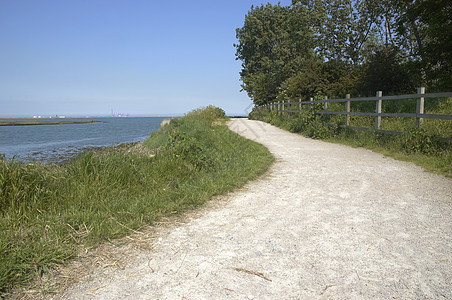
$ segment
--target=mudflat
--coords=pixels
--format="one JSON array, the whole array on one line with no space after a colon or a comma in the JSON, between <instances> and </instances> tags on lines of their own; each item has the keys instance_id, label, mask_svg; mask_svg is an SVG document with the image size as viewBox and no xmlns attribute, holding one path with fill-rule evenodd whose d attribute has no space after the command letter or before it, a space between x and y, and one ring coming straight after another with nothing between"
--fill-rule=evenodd
<instances>
[{"instance_id":1,"label":"mudflat","mask_svg":"<svg viewBox=\"0 0 452 300\"><path fill-rule=\"evenodd\" d=\"M276 158L276 162L264 177L227 196L180 224L163 227L154 234L148 247L117 246L115 257L122 257L122 264L111 263L87 269L78 282L54 298L77 299L334 299L452 299L452 179L428 173L411 163L401 162L370 151L305 138L257 121L234 119L229 124L230 129L267 146Z\"/></svg>"}]
</instances>

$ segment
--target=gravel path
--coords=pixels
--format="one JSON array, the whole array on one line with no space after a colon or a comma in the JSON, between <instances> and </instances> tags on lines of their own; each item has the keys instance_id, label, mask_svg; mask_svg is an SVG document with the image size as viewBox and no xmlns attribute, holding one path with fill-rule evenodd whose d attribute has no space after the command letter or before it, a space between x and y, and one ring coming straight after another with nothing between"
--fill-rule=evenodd
<instances>
[{"instance_id":1,"label":"gravel path","mask_svg":"<svg viewBox=\"0 0 452 300\"><path fill-rule=\"evenodd\" d=\"M231 129L268 147L277 159L267 176L228 196L228 201L179 226L174 226L162 231L151 250L137 250L128 256L128 264L123 268L107 267L68 289L62 297L66 299L319 299L452 299L452 180L425 172L414 164L397 161L369 151L303 138L258 121L235 119L229 125Z\"/></svg>"}]
</instances>

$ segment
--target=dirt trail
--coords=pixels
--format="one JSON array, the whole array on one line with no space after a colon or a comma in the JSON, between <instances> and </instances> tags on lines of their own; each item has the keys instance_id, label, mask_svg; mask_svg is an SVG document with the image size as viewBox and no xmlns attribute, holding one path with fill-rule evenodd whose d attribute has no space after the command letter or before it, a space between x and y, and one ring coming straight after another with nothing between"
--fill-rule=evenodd
<instances>
[{"instance_id":1,"label":"dirt trail","mask_svg":"<svg viewBox=\"0 0 452 300\"><path fill-rule=\"evenodd\" d=\"M208 210L184 224L165 229L155 243L153 250L128 252L127 264L123 269L112 266L100 269L66 291L61 297L67 299L314 299L318 298L347 299L452 299L452 180L425 172L411 163L400 162L369 151L304 138L260 122L235 118L229 125L231 129L268 147L277 159L267 176L228 196L228 202Z\"/></svg>"}]
</instances>

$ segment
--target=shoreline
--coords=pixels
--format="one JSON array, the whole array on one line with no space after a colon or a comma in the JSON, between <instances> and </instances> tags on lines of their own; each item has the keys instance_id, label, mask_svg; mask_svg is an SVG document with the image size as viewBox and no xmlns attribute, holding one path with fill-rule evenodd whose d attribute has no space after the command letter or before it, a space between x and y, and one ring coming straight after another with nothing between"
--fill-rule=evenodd
<instances>
[{"instance_id":1,"label":"shoreline","mask_svg":"<svg viewBox=\"0 0 452 300\"><path fill-rule=\"evenodd\" d=\"M70 163L83 153L90 152L115 151L122 152L133 152L137 149L141 148L139 145L143 143L143 141L134 141L130 142L126 142L117 144L97 146L93 145L85 146L72 146L60 148L56 148L51 150L45 151L37 151L29 154L25 157L20 157L11 159L7 158L9 161L14 160L26 163L42 163L47 165L51 164L58 165L64 165Z\"/></svg>"}]
</instances>

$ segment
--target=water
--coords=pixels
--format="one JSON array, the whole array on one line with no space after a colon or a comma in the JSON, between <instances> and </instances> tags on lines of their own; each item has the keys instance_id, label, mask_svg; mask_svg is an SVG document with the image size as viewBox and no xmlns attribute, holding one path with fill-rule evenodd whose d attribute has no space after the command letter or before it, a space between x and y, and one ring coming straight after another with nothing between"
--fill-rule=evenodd
<instances>
[{"instance_id":1,"label":"water","mask_svg":"<svg viewBox=\"0 0 452 300\"><path fill-rule=\"evenodd\" d=\"M110 146L124 143L141 141L149 137L150 133L157 130L163 120L168 118L101 118L79 119L70 119L68 118L63 121L84 120L90 120L101 121L98 123L74 124L48 125L6 126L0 126L0 153L5 155L8 159L14 158L17 160L40 160L46 162L57 162L65 157L74 155L86 149Z\"/></svg>"}]
</instances>

